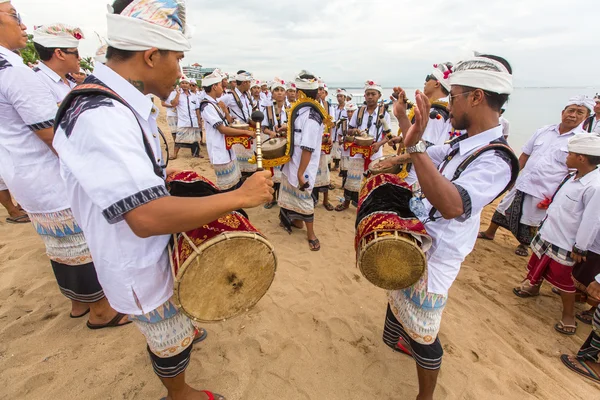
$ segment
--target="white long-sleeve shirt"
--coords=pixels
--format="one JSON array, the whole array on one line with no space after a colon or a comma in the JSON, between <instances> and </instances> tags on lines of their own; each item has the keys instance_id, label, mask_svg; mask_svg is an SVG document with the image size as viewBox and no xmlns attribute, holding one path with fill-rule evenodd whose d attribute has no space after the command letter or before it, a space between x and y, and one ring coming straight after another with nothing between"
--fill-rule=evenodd
<instances>
[{"instance_id":1,"label":"white long-sleeve shirt","mask_svg":"<svg viewBox=\"0 0 600 400\"><path fill-rule=\"evenodd\" d=\"M583 251L590 250L600 230L600 185L600 170L596 169L577 180L573 175L558 191L547 211L547 217L540 230L541 238L565 250L571 251L574 246Z\"/></svg>"}]
</instances>

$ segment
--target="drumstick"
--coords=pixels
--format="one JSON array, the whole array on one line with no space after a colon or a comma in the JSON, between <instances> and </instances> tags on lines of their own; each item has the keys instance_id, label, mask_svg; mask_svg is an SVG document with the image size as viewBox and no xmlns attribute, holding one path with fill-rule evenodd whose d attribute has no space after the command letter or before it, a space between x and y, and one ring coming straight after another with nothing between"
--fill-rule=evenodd
<instances>
[{"instance_id":1,"label":"drumstick","mask_svg":"<svg viewBox=\"0 0 600 400\"><path fill-rule=\"evenodd\" d=\"M257 125L255 125L256 137L256 151L257 171L263 171L262 160L263 162L262 151L262 144L261 129L261 125L264 119L264 115L261 111L257 110L252 113L251 117L252 121Z\"/></svg>"},{"instance_id":2,"label":"drumstick","mask_svg":"<svg viewBox=\"0 0 600 400\"><path fill-rule=\"evenodd\" d=\"M388 125L386 120L385 119L383 114L382 113L379 117L382 123L384 131L390 131L389 125ZM393 137L391 133L391 132L386 135L386 136L388 140L391 140ZM398 145L394 144L392 146L394 150L397 150L397 146Z\"/></svg>"}]
</instances>

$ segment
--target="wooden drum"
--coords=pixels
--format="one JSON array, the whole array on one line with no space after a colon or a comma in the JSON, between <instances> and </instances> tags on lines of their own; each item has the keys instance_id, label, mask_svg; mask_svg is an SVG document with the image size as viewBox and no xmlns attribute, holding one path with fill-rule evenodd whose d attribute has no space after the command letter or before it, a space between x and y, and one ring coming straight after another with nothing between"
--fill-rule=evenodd
<instances>
[{"instance_id":1,"label":"wooden drum","mask_svg":"<svg viewBox=\"0 0 600 400\"><path fill-rule=\"evenodd\" d=\"M276 137L267 140L262 143L262 152L263 158L268 160L280 158L285 156L286 152L287 144L287 138L280 137Z\"/></svg>"},{"instance_id":2,"label":"wooden drum","mask_svg":"<svg viewBox=\"0 0 600 400\"><path fill-rule=\"evenodd\" d=\"M428 250L431 245L432 241L421 222L412 212L409 207L409 202L412 197L412 193L407 184L395 175L387 174L380 174L372 177L364 184L360 193L356 226L355 247L358 267L365 278L374 285L384 289L393 290L405 289L417 282L424 272L426 267L426 258L424 252Z\"/></svg>"},{"instance_id":3,"label":"wooden drum","mask_svg":"<svg viewBox=\"0 0 600 400\"><path fill-rule=\"evenodd\" d=\"M400 172L402 168L402 164L397 164L391 167L387 168L380 168L379 164L389 158L396 157L393 155L388 155L390 156L385 156L371 162L368 169L371 175L384 174L392 174L396 175Z\"/></svg>"},{"instance_id":4,"label":"wooden drum","mask_svg":"<svg viewBox=\"0 0 600 400\"><path fill-rule=\"evenodd\" d=\"M174 298L181 311L194 320L200 322L214 322L234 317L252 308L267 292L274 280L277 262L273 247L265 238L250 222L244 212L240 210L226 215L208 224L191 231L174 235L170 255L175 284L174 291ZM168 181L172 195L190 197L204 196L218 193L218 189L212 183L193 172L185 172L177 175Z\"/></svg>"}]
</instances>

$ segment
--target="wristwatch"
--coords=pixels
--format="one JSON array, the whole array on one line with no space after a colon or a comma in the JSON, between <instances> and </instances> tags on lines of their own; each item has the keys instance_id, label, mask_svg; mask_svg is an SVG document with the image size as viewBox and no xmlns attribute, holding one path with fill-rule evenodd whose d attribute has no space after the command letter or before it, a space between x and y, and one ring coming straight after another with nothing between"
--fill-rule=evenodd
<instances>
[{"instance_id":1,"label":"wristwatch","mask_svg":"<svg viewBox=\"0 0 600 400\"><path fill-rule=\"evenodd\" d=\"M419 141L416 145L407 147L406 149L407 153L411 154L414 153L422 153L426 151L427 150L427 146L426 145L423 141Z\"/></svg>"}]
</instances>

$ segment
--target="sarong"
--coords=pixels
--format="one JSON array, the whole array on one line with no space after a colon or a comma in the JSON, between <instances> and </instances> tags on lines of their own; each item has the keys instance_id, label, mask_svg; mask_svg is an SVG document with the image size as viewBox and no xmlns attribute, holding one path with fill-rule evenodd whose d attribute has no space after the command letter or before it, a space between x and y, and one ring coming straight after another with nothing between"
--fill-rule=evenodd
<instances>
[{"instance_id":1,"label":"sarong","mask_svg":"<svg viewBox=\"0 0 600 400\"><path fill-rule=\"evenodd\" d=\"M341 159L342 149L340 144L337 141L333 143L333 146L331 154L333 160L339 160Z\"/></svg>"},{"instance_id":2,"label":"sarong","mask_svg":"<svg viewBox=\"0 0 600 400\"><path fill-rule=\"evenodd\" d=\"M423 345L431 345L436 341L440 326L443 312L447 302L448 296L439 294L431 293L427 292L427 271L414 285L408 288L401 290L388 291L388 300L392 311L407 333L414 341Z\"/></svg>"},{"instance_id":3,"label":"sarong","mask_svg":"<svg viewBox=\"0 0 600 400\"><path fill-rule=\"evenodd\" d=\"M328 192L329 188L330 180L330 175L329 166L327 160L327 155L321 153L314 187L313 192L319 193L324 192Z\"/></svg>"},{"instance_id":4,"label":"sarong","mask_svg":"<svg viewBox=\"0 0 600 400\"><path fill-rule=\"evenodd\" d=\"M190 319L178 310L173 302L169 300L155 310L143 315L129 315L129 319L134 322L145 337L148 345L147 349L155 372L160 378L172 378L184 372L190 361L192 345L196 332L196 328Z\"/></svg>"},{"instance_id":5,"label":"sarong","mask_svg":"<svg viewBox=\"0 0 600 400\"><path fill-rule=\"evenodd\" d=\"M598 308L595 313L593 317L592 330L586 341L580 349L577 355L577 358L584 361L600 362L600 308Z\"/></svg>"},{"instance_id":6,"label":"sarong","mask_svg":"<svg viewBox=\"0 0 600 400\"><path fill-rule=\"evenodd\" d=\"M528 272L527 279L532 286L540 285L545 278L552 286L568 293L574 293L576 290L572 277L573 266L575 262L571 257L571 252L560 248L548 242L544 241L538 233L533 239L531 245L533 253L527 265Z\"/></svg>"},{"instance_id":7,"label":"sarong","mask_svg":"<svg viewBox=\"0 0 600 400\"><path fill-rule=\"evenodd\" d=\"M190 145L199 142L201 139L201 132L199 128L188 127L184 128L178 128L176 139L175 141L176 145Z\"/></svg>"},{"instance_id":8,"label":"sarong","mask_svg":"<svg viewBox=\"0 0 600 400\"><path fill-rule=\"evenodd\" d=\"M542 200L530 195L524 193L513 188L504 198L498 207L492 218L492 222L510 231L519 242L524 245L530 245L532 240L536 233L539 226L546 214L546 211L537 208L537 204Z\"/></svg>"},{"instance_id":9,"label":"sarong","mask_svg":"<svg viewBox=\"0 0 600 400\"><path fill-rule=\"evenodd\" d=\"M361 158L349 158L348 161L347 177L345 181L344 190L344 196L346 201L358 202L358 194L360 190L362 182L364 178L364 160L361 156Z\"/></svg>"},{"instance_id":10,"label":"sarong","mask_svg":"<svg viewBox=\"0 0 600 400\"><path fill-rule=\"evenodd\" d=\"M257 164L251 164L248 162L254 155L254 149L247 149L243 146L239 144L236 144L232 146L236 155L239 167L242 173L252 173L256 172L257 168Z\"/></svg>"},{"instance_id":11,"label":"sarong","mask_svg":"<svg viewBox=\"0 0 600 400\"><path fill-rule=\"evenodd\" d=\"M175 141L178 129L177 124L178 126L178 117L176 116L172 117L167 117L167 122L174 141Z\"/></svg>"},{"instance_id":12,"label":"sarong","mask_svg":"<svg viewBox=\"0 0 600 400\"><path fill-rule=\"evenodd\" d=\"M275 166L277 167L273 167L273 176L272 178L274 183L277 184L281 183L282 179L282 166Z\"/></svg>"},{"instance_id":13,"label":"sarong","mask_svg":"<svg viewBox=\"0 0 600 400\"><path fill-rule=\"evenodd\" d=\"M62 211L47 213L29 213L33 226L42 239L46 247L46 253L50 259L57 282L63 295L71 300L87 303L95 302L104 298L103 290L99 282L83 232L75 220L70 208Z\"/></svg>"},{"instance_id":14,"label":"sarong","mask_svg":"<svg viewBox=\"0 0 600 400\"><path fill-rule=\"evenodd\" d=\"M226 191L237 188L238 185L241 179L241 173L236 159L235 159L226 164L212 165L215 172L216 178L216 186L222 191Z\"/></svg>"},{"instance_id":15,"label":"sarong","mask_svg":"<svg viewBox=\"0 0 600 400\"><path fill-rule=\"evenodd\" d=\"M583 293L587 292L587 288L591 283L595 281L595 277L600 273L600 255L590 251L588 251L585 262L579 263L574 266L573 269L572 275L574 283L577 289L581 290Z\"/></svg>"},{"instance_id":16,"label":"sarong","mask_svg":"<svg viewBox=\"0 0 600 400\"><path fill-rule=\"evenodd\" d=\"M314 202L311 194L311 190L300 191L299 189L291 185L285 175L282 175L282 180L279 193L278 204L280 208L280 220L285 227L291 229L292 221L299 220L306 222L314 222Z\"/></svg>"}]
</instances>

